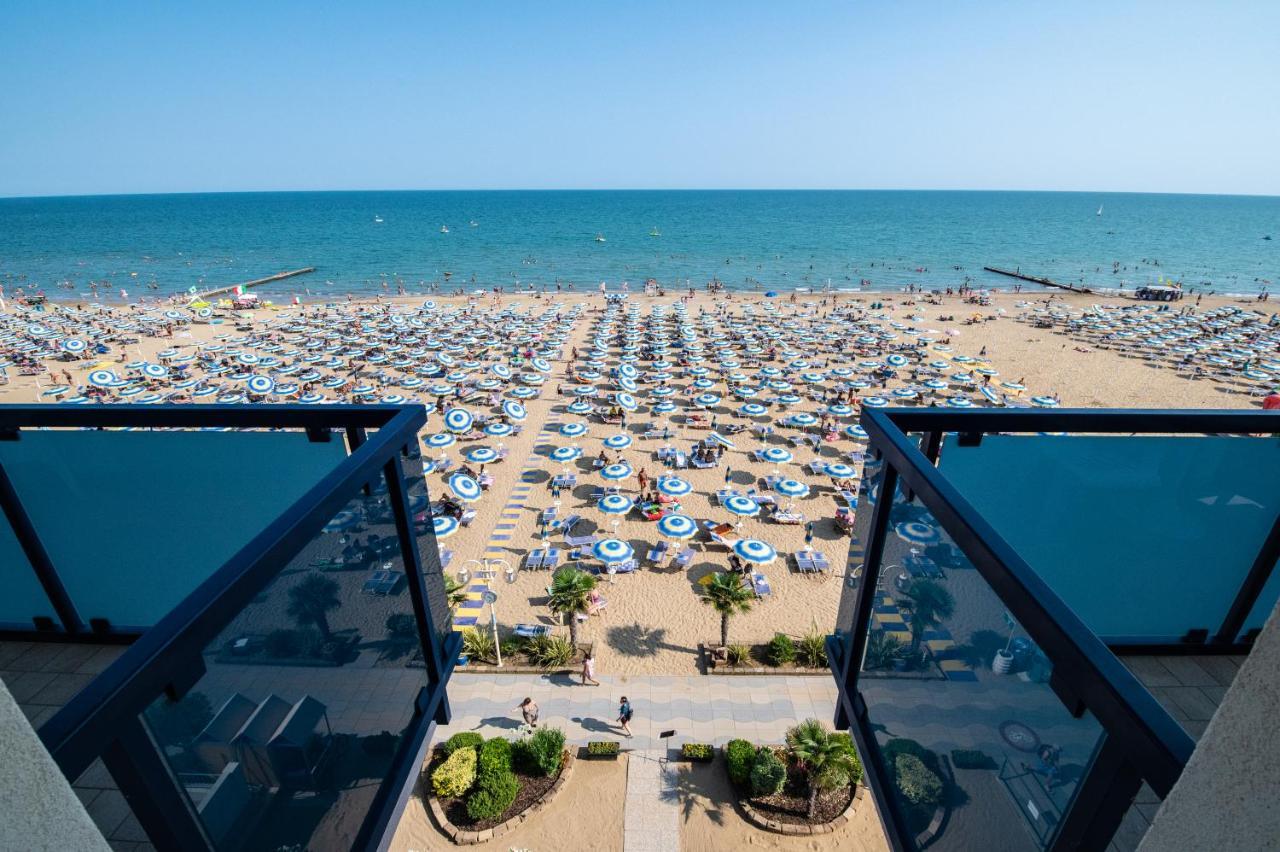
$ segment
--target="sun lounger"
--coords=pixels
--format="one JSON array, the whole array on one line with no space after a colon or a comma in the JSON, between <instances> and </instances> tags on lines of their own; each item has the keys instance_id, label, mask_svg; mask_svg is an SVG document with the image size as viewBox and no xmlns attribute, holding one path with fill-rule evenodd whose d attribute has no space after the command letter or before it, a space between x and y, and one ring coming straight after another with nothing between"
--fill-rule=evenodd
<instances>
[{"instance_id":1,"label":"sun lounger","mask_svg":"<svg viewBox=\"0 0 1280 852\"><path fill-rule=\"evenodd\" d=\"M858 502L857 495L855 492L848 490L842 490L838 492L838 496L845 504L848 508L856 508Z\"/></svg>"},{"instance_id":2,"label":"sun lounger","mask_svg":"<svg viewBox=\"0 0 1280 852\"><path fill-rule=\"evenodd\" d=\"M740 540L734 533L734 529L733 525L728 523L709 527L708 532L711 541L728 547L732 547Z\"/></svg>"},{"instance_id":3,"label":"sun lounger","mask_svg":"<svg viewBox=\"0 0 1280 852\"><path fill-rule=\"evenodd\" d=\"M553 528L566 534L570 533L574 525L583 519L577 514L570 514L563 519L555 523Z\"/></svg>"},{"instance_id":4,"label":"sun lounger","mask_svg":"<svg viewBox=\"0 0 1280 852\"><path fill-rule=\"evenodd\" d=\"M530 639L550 635L551 629L550 625L527 624L521 623L515 625L512 632L513 635L519 638Z\"/></svg>"},{"instance_id":5,"label":"sun lounger","mask_svg":"<svg viewBox=\"0 0 1280 852\"><path fill-rule=\"evenodd\" d=\"M597 537L594 535L574 536L566 534L564 538L566 546L576 549L590 547L596 543Z\"/></svg>"},{"instance_id":6,"label":"sun lounger","mask_svg":"<svg viewBox=\"0 0 1280 852\"><path fill-rule=\"evenodd\" d=\"M367 594L383 596L391 594L395 590L403 576L401 573L387 570L378 570L373 572L368 580L363 584L362 591Z\"/></svg>"},{"instance_id":7,"label":"sun lounger","mask_svg":"<svg viewBox=\"0 0 1280 852\"><path fill-rule=\"evenodd\" d=\"M720 489L715 492L716 503L723 504L728 497L733 496L738 492L732 489Z\"/></svg>"},{"instance_id":8,"label":"sun lounger","mask_svg":"<svg viewBox=\"0 0 1280 852\"><path fill-rule=\"evenodd\" d=\"M771 595L771 588L765 575L756 573L743 577L744 583L747 587L751 589L757 598L763 598Z\"/></svg>"},{"instance_id":9,"label":"sun lounger","mask_svg":"<svg viewBox=\"0 0 1280 852\"><path fill-rule=\"evenodd\" d=\"M646 561L656 565L664 559L667 553L668 547L666 541L659 541L647 552Z\"/></svg>"},{"instance_id":10,"label":"sun lounger","mask_svg":"<svg viewBox=\"0 0 1280 852\"><path fill-rule=\"evenodd\" d=\"M788 512L780 511L775 513L770 517L777 523L787 525L796 525L803 524L807 518L802 512Z\"/></svg>"},{"instance_id":11,"label":"sun lounger","mask_svg":"<svg viewBox=\"0 0 1280 852\"><path fill-rule=\"evenodd\" d=\"M671 567L677 569L684 569L688 567L694 555L694 550L687 547L675 556L671 563Z\"/></svg>"},{"instance_id":12,"label":"sun lounger","mask_svg":"<svg viewBox=\"0 0 1280 852\"><path fill-rule=\"evenodd\" d=\"M477 514L476 510L466 509L459 520L460 525L465 527L470 525L472 521L476 518Z\"/></svg>"},{"instance_id":13,"label":"sun lounger","mask_svg":"<svg viewBox=\"0 0 1280 852\"><path fill-rule=\"evenodd\" d=\"M695 468L702 469L714 468L718 466L718 462L710 461L702 461L695 457L690 457L689 464Z\"/></svg>"}]
</instances>

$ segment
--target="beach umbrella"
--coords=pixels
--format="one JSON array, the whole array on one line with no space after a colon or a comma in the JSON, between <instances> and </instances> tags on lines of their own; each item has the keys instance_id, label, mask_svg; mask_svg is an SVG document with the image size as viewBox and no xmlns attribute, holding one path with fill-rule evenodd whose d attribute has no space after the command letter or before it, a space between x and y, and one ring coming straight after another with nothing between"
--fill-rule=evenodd
<instances>
[{"instance_id":1,"label":"beach umbrella","mask_svg":"<svg viewBox=\"0 0 1280 852\"><path fill-rule=\"evenodd\" d=\"M734 515L746 517L754 516L758 514L760 510L759 505L753 499L739 495L730 495L721 501L724 508Z\"/></svg>"},{"instance_id":2,"label":"beach umbrella","mask_svg":"<svg viewBox=\"0 0 1280 852\"><path fill-rule=\"evenodd\" d=\"M443 515L435 517L432 521L434 534L437 539L447 538L458 530L460 526L458 520L450 516Z\"/></svg>"},{"instance_id":3,"label":"beach umbrella","mask_svg":"<svg viewBox=\"0 0 1280 852\"><path fill-rule=\"evenodd\" d=\"M348 510L341 510L324 526L323 532L337 532L346 530L357 526L360 522L360 517L355 512Z\"/></svg>"},{"instance_id":4,"label":"beach umbrella","mask_svg":"<svg viewBox=\"0 0 1280 852\"><path fill-rule=\"evenodd\" d=\"M537 396L538 392L536 389L530 387L522 386L509 390L508 393L512 396L523 399L528 399Z\"/></svg>"},{"instance_id":5,"label":"beach umbrella","mask_svg":"<svg viewBox=\"0 0 1280 852\"><path fill-rule=\"evenodd\" d=\"M115 385L119 380L115 373L109 370L103 369L99 369L89 373L87 379L90 384L96 387L109 387Z\"/></svg>"},{"instance_id":6,"label":"beach umbrella","mask_svg":"<svg viewBox=\"0 0 1280 852\"><path fill-rule=\"evenodd\" d=\"M722 400L719 395L712 393L703 393L696 396L692 401L697 405L701 407L710 407L717 404Z\"/></svg>"},{"instance_id":7,"label":"beach umbrella","mask_svg":"<svg viewBox=\"0 0 1280 852\"><path fill-rule=\"evenodd\" d=\"M587 433L587 426L579 422L570 422L561 425L559 429L560 434L569 437L577 437Z\"/></svg>"},{"instance_id":8,"label":"beach umbrella","mask_svg":"<svg viewBox=\"0 0 1280 852\"><path fill-rule=\"evenodd\" d=\"M809 486L802 482L792 479L782 479L775 484L775 489L782 495L793 498L798 498L807 496L810 492Z\"/></svg>"},{"instance_id":9,"label":"beach umbrella","mask_svg":"<svg viewBox=\"0 0 1280 852\"><path fill-rule=\"evenodd\" d=\"M85 351L87 344L82 340L75 338L69 338L61 341L61 347L64 351L75 354Z\"/></svg>"},{"instance_id":10,"label":"beach umbrella","mask_svg":"<svg viewBox=\"0 0 1280 852\"><path fill-rule=\"evenodd\" d=\"M435 448L444 448L453 444L456 440L454 435L447 433L437 433L428 436L424 442L429 446Z\"/></svg>"},{"instance_id":11,"label":"beach umbrella","mask_svg":"<svg viewBox=\"0 0 1280 852\"><path fill-rule=\"evenodd\" d=\"M1055 398L1048 396L1035 396L1030 400L1035 406L1049 408L1058 406L1058 402Z\"/></svg>"},{"instance_id":12,"label":"beach umbrella","mask_svg":"<svg viewBox=\"0 0 1280 852\"><path fill-rule=\"evenodd\" d=\"M851 406L843 404L834 404L827 407L827 412L833 416L842 417L853 415L853 410Z\"/></svg>"},{"instance_id":13,"label":"beach umbrella","mask_svg":"<svg viewBox=\"0 0 1280 852\"><path fill-rule=\"evenodd\" d=\"M275 382L270 377L261 375L252 375L246 382L246 387L252 394L263 395L270 394L275 388Z\"/></svg>"},{"instance_id":14,"label":"beach umbrella","mask_svg":"<svg viewBox=\"0 0 1280 852\"><path fill-rule=\"evenodd\" d=\"M463 408L452 408L445 412L444 421L446 428L455 433L464 433L470 430L474 421L474 417L471 412Z\"/></svg>"},{"instance_id":15,"label":"beach umbrella","mask_svg":"<svg viewBox=\"0 0 1280 852\"><path fill-rule=\"evenodd\" d=\"M760 416L766 413L767 409L763 405L756 403L748 403L743 405L738 409L739 413L745 416Z\"/></svg>"},{"instance_id":16,"label":"beach umbrella","mask_svg":"<svg viewBox=\"0 0 1280 852\"><path fill-rule=\"evenodd\" d=\"M667 413L675 410L676 406L673 402L665 401L653 406L652 410L656 413Z\"/></svg>"},{"instance_id":17,"label":"beach umbrella","mask_svg":"<svg viewBox=\"0 0 1280 852\"><path fill-rule=\"evenodd\" d=\"M832 463L824 466L823 471L825 475L835 479L848 479L856 476L856 470L852 467L846 464L840 463Z\"/></svg>"},{"instance_id":18,"label":"beach umbrella","mask_svg":"<svg viewBox=\"0 0 1280 852\"><path fill-rule=\"evenodd\" d=\"M636 392L638 386L635 380L625 377L618 377L617 384L624 390L632 393Z\"/></svg>"},{"instance_id":19,"label":"beach umbrella","mask_svg":"<svg viewBox=\"0 0 1280 852\"><path fill-rule=\"evenodd\" d=\"M619 406L628 411L634 411L637 407L637 401L630 393L620 392L615 395L615 401Z\"/></svg>"},{"instance_id":20,"label":"beach umbrella","mask_svg":"<svg viewBox=\"0 0 1280 852\"><path fill-rule=\"evenodd\" d=\"M928 524L916 521L898 523L893 530L902 539L910 544L927 545L935 544L941 541L941 535L936 529Z\"/></svg>"},{"instance_id":21,"label":"beach umbrella","mask_svg":"<svg viewBox=\"0 0 1280 852\"><path fill-rule=\"evenodd\" d=\"M625 515L633 508L633 501L629 498L623 495L617 494L610 494L600 499L597 503L597 507L606 514Z\"/></svg>"},{"instance_id":22,"label":"beach umbrella","mask_svg":"<svg viewBox=\"0 0 1280 852\"><path fill-rule=\"evenodd\" d=\"M162 365L146 363L142 365L141 370L143 374L151 378L161 379L167 377L168 373L168 369Z\"/></svg>"},{"instance_id":23,"label":"beach umbrella","mask_svg":"<svg viewBox=\"0 0 1280 852\"><path fill-rule=\"evenodd\" d=\"M464 473L458 472L450 476L448 480L449 490L458 498L466 502L473 502L480 499L482 492L481 486L475 479Z\"/></svg>"},{"instance_id":24,"label":"beach umbrella","mask_svg":"<svg viewBox=\"0 0 1280 852\"><path fill-rule=\"evenodd\" d=\"M610 481L621 481L631 476L633 471L630 465L624 462L606 465L600 472L603 478Z\"/></svg>"},{"instance_id":25,"label":"beach umbrella","mask_svg":"<svg viewBox=\"0 0 1280 852\"><path fill-rule=\"evenodd\" d=\"M592 406L588 403L582 400L578 400L566 406L566 410L571 413L578 414L585 414L592 411Z\"/></svg>"},{"instance_id":26,"label":"beach umbrella","mask_svg":"<svg viewBox=\"0 0 1280 852\"><path fill-rule=\"evenodd\" d=\"M680 514L669 514L661 518L657 524L658 532L665 537L680 540L685 540L694 536L698 529L697 523L690 517Z\"/></svg>"},{"instance_id":27,"label":"beach umbrella","mask_svg":"<svg viewBox=\"0 0 1280 852\"><path fill-rule=\"evenodd\" d=\"M664 495L677 497L685 495L689 493L693 490L693 486L687 481L675 476L665 476L658 479L656 486L657 490Z\"/></svg>"},{"instance_id":28,"label":"beach umbrella","mask_svg":"<svg viewBox=\"0 0 1280 852\"><path fill-rule=\"evenodd\" d=\"M946 403L949 407L964 408L968 408L973 406L973 402L966 397L956 396L948 399Z\"/></svg>"},{"instance_id":29,"label":"beach umbrella","mask_svg":"<svg viewBox=\"0 0 1280 852\"><path fill-rule=\"evenodd\" d=\"M544 358L536 357L530 360L531 366L537 371L545 373L549 373L553 370L551 363Z\"/></svg>"},{"instance_id":30,"label":"beach umbrella","mask_svg":"<svg viewBox=\"0 0 1280 852\"><path fill-rule=\"evenodd\" d=\"M305 404L318 404L324 402L326 398L323 395L315 393L308 393L299 397L299 402Z\"/></svg>"},{"instance_id":31,"label":"beach umbrella","mask_svg":"<svg viewBox=\"0 0 1280 852\"><path fill-rule=\"evenodd\" d=\"M792 461L793 457L792 453L781 447L770 447L762 451L762 457L767 461L778 464Z\"/></svg>"},{"instance_id":32,"label":"beach umbrella","mask_svg":"<svg viewBox=\"0 0 1280 852\"><path fill-rule=\"evenodd\" d=\"M573 392L575 395L583 397L595 395L596 391L595 387L591 385L579 385L574 387Z\"/></svg>"},{"instance_id":33,"label":"beach umbrella","mask_svg":"<svg viewBox=\"0 0 1280 852\"><path fill-rule=\"evenodd\" d=\"M502 404L502 410L505 415L511 419L517 421L521 421L525 420L527 416L527 412L524 406L519 402L512 400L505 400Z\"/></svg>"},{"instance_id":34,"label":"beach umbrella","mask_svg":"<svg viewBox=\"0 0 1280 852\"><path fill-rule=\"evenodd\" d=\"M760 540L748 538L740 540L733 545L733 551L737 556L745 561L757 564L767 564L773 562L777 556L777 551L769 544Z\"/></svg>"},{"instance_id":35,"label":"beach umbrella","mask_svg":"<svg viewBox=\"0 0 1280 852\"><path fill-rule=\"evenodd\" d=\"M496 461L499 457L496 451L487 447L477 447L467 451L464 456L468 461L478 464L487 464Z\"/></svg>"},{"instance_id":36,"label":"beach umbrella","mask_svg":"<svg viewBox=\"0 0 1280 852\"><path fill-rule=\"evenodd\" d=\"M607 538L595 543L592 548L592 552L595 557L605 563L615 563L624 562L632 558L634 554L633 548L625 542L615 538Z\"/></svg>"},{"instance_id":37,"label":"beach umbrella","mask_svg":"<svg viewBox=\"0 0 1280 852\"><path fill-rule=\"evenodd\" d=\"M895 367L900 367L905 366L908 362L907 358L899 354L889 354L885 360L888 365Z\"/></svg>"},{"instance_id":38,"label":"beach umbrella","mask_svg":"<svg viewBox=\"0 0 1280 852\"><path fill-rule=\"evenodd\" d=\"M881 408L886 407L890 404L888 400L881 397L871 396L873 397L867 397L862 400L862 404L864 407L875 408Z\"/></svg>"},{"instance_id":39,"label":"beach umbrella","mask_svg":"<svg viewBox=\"0 0 1280 852\"><path fill-rule=\"evenodd\" d=\"M551 450L550 458L556 461L563 462L573 461L582 455L582 451L579 447L563 446Z\"/></svg>"},{"instance_id":40,"label":"beach umbrella","mask_svg":"<svg viewBox=\"0 0 1280 852\"><path fill-rule=\"evenodd\" d=\"M792 415L788 418L788 422L792 425L799 427L805 427L814 425L818 422L815 416L806 412L799 412Z\"/></svg>"},{"instance_id":41,"label":"beach umbrella","mask_svg":"<svg viewBox=\"0 0 1280 852\"><path fill-rule=\"evenodd\" d=\"M619 450L624 449L632 444L632 438L628 435L620 433L605 438L603 442L605 446L611 449Z\"/></svg>"},{"instance_id":42,"label":"beach umbrella","mask_svg":"<svg viewBox=\"0 0 1280 852\"><path fill-rule=\"evenodd\" d=\"M844 433L855 440L865 440L869 437L865 429L861 425L855 424L845 428Z\"/></svg>"}]
</instances>

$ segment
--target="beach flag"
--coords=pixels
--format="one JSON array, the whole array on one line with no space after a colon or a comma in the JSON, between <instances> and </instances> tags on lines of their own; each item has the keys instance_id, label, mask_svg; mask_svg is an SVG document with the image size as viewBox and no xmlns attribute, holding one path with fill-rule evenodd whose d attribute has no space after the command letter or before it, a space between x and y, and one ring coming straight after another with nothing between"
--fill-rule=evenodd
<instances>
[{"instance_id":1,"label":"beach flag","mask_svg":"<svg viewBox=\"0 0 1280 852\"><path fill-rule=\"evenodd\" d=\"M243 296L245 291L243 285L236 285L233 289L233 294L237 296Z\"/></svg>"},{"instance_id":2,"label":"beach flag","mask_svg":"<svg viewBox=\"0 0 1280 852\"><path fill-rule=\"evenodd\" d=\"M197 293L198 291L196 286L194 285L193 285L188 288L188 293L193 295Z\"/></svg>"}]
</instances>

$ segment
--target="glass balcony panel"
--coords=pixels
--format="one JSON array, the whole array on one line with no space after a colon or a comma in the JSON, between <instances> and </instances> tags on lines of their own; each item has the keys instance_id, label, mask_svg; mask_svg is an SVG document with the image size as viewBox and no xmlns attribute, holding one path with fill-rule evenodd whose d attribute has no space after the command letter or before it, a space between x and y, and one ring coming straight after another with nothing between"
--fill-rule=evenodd
<instances>
[{"instance_id":1,"label":"glass balcony panel","mask_svg":"<svg viewBox=\"0 0 1280 852\"><path fill-rule=\"evenodd\" d=\"M104 618L117 627L147 628L167 613L243 546L345 458L343 441L311 442L303 432L25 430L18 441L0 442L0 460L82 619Z\"/></svg>"},{"instance_id":2,"label":"glass balcony panel","mask_svg":"<svg viewBox=\"0 0 1280 852\"><path fill-rule=\"evenodd\" d=\"M160 697L144 715L164 754L218 848L347 850L391 767L393 756L414 716L415 700L427 679L398 539L384 481L378 480L369 495L359 492L202 653L205 672L179 702Z\"/></svg>"},{"instance_id":3,"label":"glass balcony panel","mask_svg":"<svg viewBox=\"0 0 1280 852\"><path fill-rule=\"evenodd\" d=\"M1280 510L1280 479L1273 474L1280 459L1280 443L1270 439L1233 437L1103 436L1024 436L986 435L978 446L962 447L953 435L945 440L939 467L948 479L1097 635L1107 641L1177 641L1194 628L1216 633ZM1280 598L1280 582L1272 578L1253 618L1256 627Z\"/></svg>"},{"instance_id":4,"label":"glass balcony panel","mask_svg":"<svg viewBox=\"0 0 1280 852\"><path fill-rule=\"evenodd\" d=\"M1272 572L1242 628L1242 635L1252 630L1261 630L1276 607L1277 602L1280 598L1280 569L1280 564L1273 566Z\"/></svg>"},{"instance_id":5,"label":"glass balcony panel","mask_svg":"<svg viewBox=\"0 0 1280 852\"><path fill-rule=\"evenodd\" d=\"M1048 685L1052 665L923 505L899 493L894 498L859 686L880 753L877 770L905 817L910 836L933 849L1042 849L1048 847L1089 765L1102 732L1090 714L1074 719Z\"/></svg>"},{"instance_id":6,"label":"glass balcony panel","mask_svg":"<svg viewBox=\"0 0 1280 852\"><path fill-rule=\"evenodd\" d=\"M19 629L31 629L33 625L32 619L40 616L52 618L58 622L55 612L38 579L7 518L0 514L0 564L2 572L4 593L0 598L0 624L10 625Z\"/></svg>"},{"instance_id":7,"label":"glass balcony panel","mask_svg":"<svg viewBox=\"0 0 1280 852\"><path fill-rule=\"evenodd\" d=\"M432 529L430 505L431 499L422 470L421 454L416 447L410 449L409 454L400 458L405 479L416 544L427 594L428 609L440 643L452 632L452 619L444 584L445 573L451 564L456 571L458 566L453 564L451 551L447 542L438 544Z\"/></svg>"}]
</instances>

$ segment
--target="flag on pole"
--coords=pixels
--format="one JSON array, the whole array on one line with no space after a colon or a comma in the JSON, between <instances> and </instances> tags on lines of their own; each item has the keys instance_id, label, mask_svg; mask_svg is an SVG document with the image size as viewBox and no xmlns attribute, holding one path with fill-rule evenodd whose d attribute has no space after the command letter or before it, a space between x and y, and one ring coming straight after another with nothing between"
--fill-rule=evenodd
<instances>
[{"instance_id":1,"label":"flag on pole","mask_svg":"<svg viewBox=\"0 0 1280 852\"><path fill-rule=\"evenodd\" d=\"M243 285L236 285L233 289L233 294L237 296L243 296L245 291Z\"/></svg>"}]
</instances>

